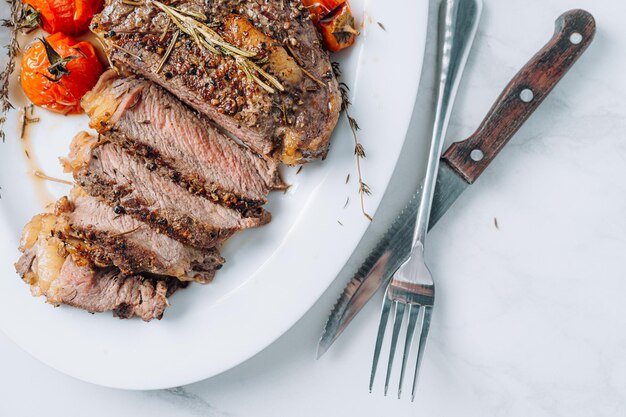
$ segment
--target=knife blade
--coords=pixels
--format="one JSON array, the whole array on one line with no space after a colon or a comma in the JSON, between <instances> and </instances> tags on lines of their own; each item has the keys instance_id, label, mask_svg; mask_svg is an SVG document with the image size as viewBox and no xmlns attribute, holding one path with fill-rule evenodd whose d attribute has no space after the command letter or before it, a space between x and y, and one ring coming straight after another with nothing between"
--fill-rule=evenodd
<instances>
[{"instance_id":1,"label":"knife blade","mask_svg":"<svg viewBox=\"0 0 626 417\"><path fill-rule=\"evenodd\" d=\"M498 98L475 133L464 141L453 143L447 150L441 160L430 219L429 228L433 227L464 191L475 182L506 144L539 106L592 42L596 29L594 17L584 10L577 9L566 12L556 19L554 36L512 79ZM409 255L420 193L419 189L413 196L346 286L333 308L322 332L318 347L317 358L322 356L367 302L388 280Z\"/></svg>"}]
</instances>

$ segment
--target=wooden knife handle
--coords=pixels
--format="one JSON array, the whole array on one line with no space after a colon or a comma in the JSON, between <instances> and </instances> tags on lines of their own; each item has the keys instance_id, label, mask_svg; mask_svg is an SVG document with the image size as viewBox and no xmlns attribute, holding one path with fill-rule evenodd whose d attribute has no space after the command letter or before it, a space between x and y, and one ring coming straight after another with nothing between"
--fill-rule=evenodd
<instances>
[{"instance_id":1,"label":"wooden knife handle","mask_svg":"<svg viewBox=\"0 0 626 417\"><path fill-rule=\"evenodd\" d=\"M507 86L477 130L471 137L464 141L452 144L441 158L465 178L471 184L478 178L500 151L541 103L587 48L595 35L596 26L593 16L584 10L571 10L557 18L555 35L542 50L537 53L519 72Z\"/></svg>"}]
</instances>

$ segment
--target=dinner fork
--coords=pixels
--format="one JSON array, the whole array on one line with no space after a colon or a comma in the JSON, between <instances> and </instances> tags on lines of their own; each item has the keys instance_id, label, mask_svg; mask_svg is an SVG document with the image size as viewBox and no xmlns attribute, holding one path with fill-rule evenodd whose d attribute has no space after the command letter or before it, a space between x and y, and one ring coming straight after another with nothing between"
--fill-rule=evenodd
<instances>
[{"instance_id":1,"label":"dinner fork","mask_svg":"<svg viewBox=\"0 0 626 417\"><path fill-rule=\"evenodd\" d=\"M452 109L460 81L477 29L482 9L482 0L445 0L441 3L439 26L439 81L434 125L425 178L423 183L410 257L395 273L386 290L381 313L370 378L369 389L371 393L373 385L387 325L393 306L393 320L392 335L383 394L387 394L397 344L406 309L408 318L397 397L401 397L404 376L416 329L420 318L419 342L411 392L411 401L414 400L418 376L430 325L435 296L435 287L433 279L424 259L424 244L427 231L439 162Z\"/></svg>"}]
</instances>

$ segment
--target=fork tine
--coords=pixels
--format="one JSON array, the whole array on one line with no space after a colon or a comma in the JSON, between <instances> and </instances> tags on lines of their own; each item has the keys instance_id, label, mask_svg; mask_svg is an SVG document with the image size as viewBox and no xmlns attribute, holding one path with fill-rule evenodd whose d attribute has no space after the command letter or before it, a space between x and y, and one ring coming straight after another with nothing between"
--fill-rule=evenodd
<instances>
[{"instance_id":1,"label":"fork tine","mask_svg":"<svg viewBox=\"0 0 626 417\"><path fill-rule=\"evenodd\" d=\"M395 354L397 342L403 319L405 307L405 304L395 301L394 318L394 322L388 363L385 382L384 389L384 395L387 395L388 387L392 369L393 362Z\"/></svg>"},{"instance_id":2,"label":"fork tine","mask_svg":"<svg viewBox=\"0 0 626 417\"><path fill-rule=\"evenodd\" d=\"M402 362L399 384L398 389L398 399L400 399L402 390L403 383L407 361L407 358L410 352L415 329L417 324L417 320L419 312L420 306L416 305L409 304L408 309L409 320L407 330Z\"/></svg>"},{"instance_id":3,"label":"fork tine","mask_svg":"<svg viewBox=\"0 0 626 417\"><path fill-rule=\"evenodd\" d=\"M369 386L369 392L371 393L376 372L383 340L387 324L389 314L391 306L391 299L387 297L387 294L385 293L383 304L381 312L380 320L377 338L375 345L375 349L374 354L371 372Z\"/></svg>"},{"instance_id":4,"label":"fork tine","mask_svg":"<svg viewBox=\"0 0 626 417\"><path fill-rule=\"evenodd\" d=\"M417 382L418 377L425 346L429 330L431 320L432 312L432 306L425 306L424 309L422 327L420 336L418 353L415 371L413 381L411 401L414 401Z\"/></svg>"}]
</instances>

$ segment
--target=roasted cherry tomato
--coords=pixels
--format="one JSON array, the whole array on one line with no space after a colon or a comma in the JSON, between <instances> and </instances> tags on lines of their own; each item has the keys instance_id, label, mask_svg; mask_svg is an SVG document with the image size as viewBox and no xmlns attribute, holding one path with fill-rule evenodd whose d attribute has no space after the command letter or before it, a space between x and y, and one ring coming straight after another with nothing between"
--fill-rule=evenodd
<instances>
[{"instance_id":1,"label":"roasted cherry tomato","mask_svg":"<svg viewBox=\"0 0 626 417\"><path fill-rule=\"evenodd\" d=\"M96 55L94 47L88 41L80 41L60 33L56 33L34 43L24 54L22 59L20 81L25 94L34 104L63 114L78 113L82 112L80 101L84 94L94 87L103 71L103 67Z\"/></svg>"},{"instance_id":2,"label":"roasted cherry tomato","mask_svg":"<svg viewBox=\"0 0 626 417\"><path fill-rule=\"evenodd\" d=\"M322 35L324 46L330 51L335 52L348 47L353 44L358 34L355 26L355 22L349 6L348 2L344 0L303 0L304 5L308 8L313 21Z\"/></svg>"},{"instance_id":3,"label":"roasted cherry tomato","mask_svg":"<svg viewBox=\"0 0 626 417\"><path fill-rule=\"evenodd\" d=\"M79 34L87 30L94 14L102 10L103 4L103 0L22 0L24 4L29 5L36 10L39 15L39 19L44 30L49 33L54 33L61 32L68 35L74 35Z\"/></svg>"},{"instance_id":4,"label":"roasted cherry tomato","mask_svg":"<svg viewBox=\"0 0 626 417\"><path fill-rule=\"evenodd\" d=\"M308 0L303 0L303 4L306 6L309 11L311 19L316 25L322 17L329 13L336 5L329 8L324 3L334 3L333 0L322 1Z\"/></svg>"},{"instance_id":5,"label":"roasted cherry tomato","mask_svg":"<svg viewBox=\"0 0 626 417\"><path fill-rule=\"evenodd\" d=\"M355 22L347 2L338 6L325 16L321 18L318 23L318 27L323 36L324 46L329 50L333 52L337 52L350 46L354 43L358 32L355 28Z\"/></svg>"}]
</instances>

